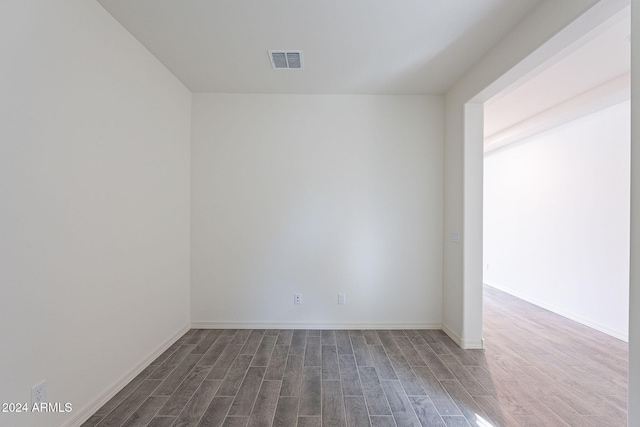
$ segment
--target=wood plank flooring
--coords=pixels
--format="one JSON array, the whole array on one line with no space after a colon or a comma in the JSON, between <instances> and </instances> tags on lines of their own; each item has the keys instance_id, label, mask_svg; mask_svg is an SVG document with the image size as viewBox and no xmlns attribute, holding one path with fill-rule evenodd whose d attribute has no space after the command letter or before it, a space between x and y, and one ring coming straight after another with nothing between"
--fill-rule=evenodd
<instances>
[{"instance_id":1,"label":"wood plank flooring","mask_svg":"<svg viewBox=\"0 0 640 427\"><path fill-rule=\"evenodd\" d=\"M462 350L440 330L356 331L322 330L190 330L90 418L84 427L131 426L169 427L198 426L290 426L309 427L332 426L435 426L544 426L626 426L627 344L493 289L485 287L485 332L486 350Z\"/></svg>"}]
</instances>

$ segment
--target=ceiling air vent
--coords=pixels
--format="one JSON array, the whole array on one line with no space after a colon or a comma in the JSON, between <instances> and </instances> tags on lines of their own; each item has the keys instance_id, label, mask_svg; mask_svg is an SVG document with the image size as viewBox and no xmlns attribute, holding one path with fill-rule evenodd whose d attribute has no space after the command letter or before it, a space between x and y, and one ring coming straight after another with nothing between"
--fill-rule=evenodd
<instances>
[{"instance_id":1,"label":"ceiling air vent","mask_svg":"<svg viewBox=\"0 0 640 427\"><path fill-rule=\"evenodd\" d=\"M303 69L303 55L302 51L278 51L270 50L269 54L271 61L273 69Z\"/></svg>"}]
</instances>

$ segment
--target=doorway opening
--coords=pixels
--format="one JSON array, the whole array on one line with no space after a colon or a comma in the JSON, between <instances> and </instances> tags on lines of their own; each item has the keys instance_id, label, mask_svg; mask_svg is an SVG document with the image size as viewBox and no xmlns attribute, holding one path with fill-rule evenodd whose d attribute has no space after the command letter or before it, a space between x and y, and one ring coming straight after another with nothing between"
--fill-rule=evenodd
<instances>
[{"instance_id":1,"label":"doorway opening","mask_svg":"<svg viewBox=\"0 0 640 427\"><path fill-rule=\"evenodd\" d=\"M630 11L628 7L589 34L579 47L544 65L524 82L504 90L484 104L483 227L483 283L622 340L628 341L630 182Z\"/></svg>"},{"instance_id":2,"label":"doorway opening","mask_svg":"<svg viewBox=\"0 0 640 427\"><path fill-rule=\"evenodd\" d=\"M513 340L513 345L531 354L545 352L544 356L531 357L567 366L567 382L583 373L614 397L606 404L626 414L629 318L630 126L630 14L628 8L589 33L571 52L542 65L518 84L506 89L484 103L483 234L482 284L485 288L483 326L486 339ZM500 328L494 307L512 304L518 314L504 313L511 323L517 323L519 318L532 321L518 326L518 331L508 338ZM604 342L612 351L608 356L601 352ZM545 334L551 336L551 343L545 341ZM590 354L582 358L585 346ZM598 368L604 370L598 379ZM559 378L566 372L556 372Z\"/></svg>"}]
</instances>

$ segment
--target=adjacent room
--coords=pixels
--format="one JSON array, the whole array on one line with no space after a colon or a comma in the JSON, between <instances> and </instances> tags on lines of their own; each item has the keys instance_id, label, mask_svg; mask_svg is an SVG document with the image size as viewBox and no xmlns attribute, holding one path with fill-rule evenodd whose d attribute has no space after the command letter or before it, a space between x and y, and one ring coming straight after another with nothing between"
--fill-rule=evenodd
<instances>
[{"instance_id":1,"label":"adjacent room","mask_svg":"<svg viewBox=\"0 0 640 427\"><path fill-rule=\"evenodd\" d=\"M630 11L626 9L588 34L564 57L542 64L538 73L485 105L484 224L484 283L628 342L629 245L630 67Z\"/></svg>"},{"instance_id":2,"label":"adjacent room","mask_svg":"<svg viewBox=\"0 0 640 427\"><path fill-rule=\"evenodd\" d=\"M483 185L484 303L483 333L487 359L508 359L513 382L522 388L511 392L516 395L523 390L536 390L542 404L563 415L563 420L548 418L545 425L622 425L626 425L627 386L629 299L629 208L630 76L629 11L625 10L588 34L563 56L544 63L531 75L484 104L484 181ZM605 418L595 419L583 405L599 406L597 395L611 403Z\"/></svg>"},{"instance_id":3,"label":"adjacent room","mask_svg":"<svg viewBox=\"0 0 640 427\"><path fill-rule=\"evenodd\" d=\"M0 1L0 201L0 426L185 426L189 425L486 426L587 422L596 425L640 424L640 405L626 405L627 364L605 356L614 345L590 343L596 364L615 372L592 399L541 392L547 385L534 382L524 390L509 379L533 374L510 362L552 361L565 349L531 357L533 348L485 338L483 331L483 273L498 272L499 260L483 262L483 177L484 105L538 71L542 63L564 57L597 29L610 24L629 9L629 0L492 0L432 2L342 1L56 0ZM628 400L634 403L640 396L638 293L640 277L638 262L638 157L633 154L637 118L619 124L621 133L631 131L631 156L618 176L631 181L629 217L620 218L615 230L598 230L598 238L627 233L627 254L607 254L628 275L628 313L616 309L613 330L629 338ZM494 326L503 327L495 314L511 312L523 330L534 330L518 313L520 301L494 295L488 310ZM637 117L637 93L601 113L619 108ZM536 320L551 328L551 318L535 313ZM640 13L632 8L631 28ZM625 48L637 51L632 39ZM602 308L611 302L599 297Z\"/></svg>"}]
</instances>

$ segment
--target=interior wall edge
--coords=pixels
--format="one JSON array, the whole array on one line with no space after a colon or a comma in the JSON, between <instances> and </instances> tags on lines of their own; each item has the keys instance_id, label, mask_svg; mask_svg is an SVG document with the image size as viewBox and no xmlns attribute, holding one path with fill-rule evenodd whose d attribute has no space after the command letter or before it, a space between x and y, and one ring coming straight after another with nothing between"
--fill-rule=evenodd
<instances>
[{"instance_id":1,"label":"interior wall edge","mask_svg":"<svg viewBox=\"0 0 640 427\"><path fill-rule=\"evenodd\" d=\"M640 405L636 404L640 401L640 309L640 251L640 113L640 71L640 23L640 0L632 0L632 21L631 46L632 51L631 60L632 78L631 91L631 181L630 270L629 303L629 333L630 337L629 354L628 402L628 426L636 426L640 424Z\"/></svg>"},{"instance_id":2,"label":"interior wall edge","mask_svg":"<svg viewBox=\"0 0 640 427\"><path fill-rule=\"evenodd\" d=\"M137 364L105 390L97 396L87 405L75 413L62 427L79 427L85 422L99 409L119 392L141 372L155 359L172 345L190 329L190 324L187 323L174 333L151 353Z\"/></svg>"},{"instance_id":3,"label":"interior wall edge","mask_svg":"<svg viewBox=\"0 0 640 427\"><path fill-rule=\"evenodd\" d=\"M485 137L484 153L487 154L513 143L518 142L530 137L616 105L630 99L630 72L621 76L602 85L539 113L529 117L505 129Z\"/></svg>"},{"instance_id":4,"label":"interior wall edge","mask_svg":"<svg viewBox=\"0 0 640 427\"><path fill-rule=\"evenodd\" d=\"M628 342L629 338L628 334L621 331L614 330L598 323L590 321L583 317L557 307L512 289L507 286L503 286L494 282L485 280L484 284L513 296L544 309L598 331L625 342Z\"/></svg>"},{"instance_id":5,"label":"interior wall edge","mask_svg":"<svg viewBox=\"0 0 640 427\"><path fill-rule=\"evenodd\" d=\"M484 338L476 339L471 339L463 337L455 333L453 329L445 324L443 324L442 329L460 348L464 350L481 349L485 349L485 342Z\"/></svg>"}]
</instances>

